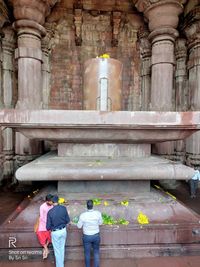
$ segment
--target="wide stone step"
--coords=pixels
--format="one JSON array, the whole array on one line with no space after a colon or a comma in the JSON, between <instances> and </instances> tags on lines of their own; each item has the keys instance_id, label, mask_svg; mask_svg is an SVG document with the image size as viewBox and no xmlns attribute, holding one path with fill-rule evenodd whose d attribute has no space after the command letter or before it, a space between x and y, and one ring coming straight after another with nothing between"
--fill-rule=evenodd
<instances>
[{"instance_id":1,"label":"wide stone step","mask_svg":"<svg viewBox=\"0 0 200 267\"><path fill-rule=\"evenodd\" d=\"M174 162L160 157L152 156L141 158L135 158L131 159L127 157L123 157L115 159L107 157L58 157L56 152L50 152L23 166L16 171L16 178L21 181L44 181L55 180L62 181L69 180L73 181L90 180L101 180L99 181L108 180L158 180L165 179L186 180L190 179L194 173L194 169L180 163Z\"/></svg>"}]
</instances>

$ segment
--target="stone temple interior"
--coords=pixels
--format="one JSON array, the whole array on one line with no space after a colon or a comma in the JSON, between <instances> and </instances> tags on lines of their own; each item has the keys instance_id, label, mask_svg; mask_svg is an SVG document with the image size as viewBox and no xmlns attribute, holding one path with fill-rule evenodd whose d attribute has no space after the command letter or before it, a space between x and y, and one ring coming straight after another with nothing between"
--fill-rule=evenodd
<instances>
[{"instance_id":1,"label":"stone temple interior","mask_svg":"<svg viewBox=\"0 0 200 267\"><path fill-rule=\"evenodd\" d=\"M19 206L0 227L0 255L5 263L10 261L7 252L9 248L8 238L14 236L17 241L17 248L23 251L39 250L40 246L33 231L33 222L37 216L39 207L48 191L65 199L72 221L84 208L85 200L89 198L97 200L97 208L114 220L108 225L102 225L102 260L144 257L194 254L199 248L200 236L194 233L200 232L200 216L185 206L165 189L175 188L179 181L187 181L192 178L195 169L200 167L200 30L200 4L198 0L188 1L182 0L39 0L0 0L0 175L0 185L12 185L24 192L29 186L44 184L29 200L25 199ZM83 250L81 244L81 233L74 225L70 225L67 244L67 260L75 261L83 258ZM40 255L29 255L24 259L30 265L38 261ZM139 218L140 213L146 219L146 223L142 223ZM159 186L153 187L151 181L158 181Z\"/></svg>"}]
</instances>

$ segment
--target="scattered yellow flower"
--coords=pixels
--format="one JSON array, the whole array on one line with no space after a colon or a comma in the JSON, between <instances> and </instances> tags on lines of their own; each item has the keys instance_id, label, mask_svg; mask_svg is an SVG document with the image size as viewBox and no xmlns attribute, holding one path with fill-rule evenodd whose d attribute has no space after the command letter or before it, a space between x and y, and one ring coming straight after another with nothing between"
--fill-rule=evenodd
<instances>
[{"instance_id":1,"label":"scattered yellow flower","mask_svg":"<svg viewBox=\"0 0 200 267\"><path fill-rule=\"evenodd\" d=\"M122 201L121 200L120 204L127 207L129 204L130 203L126 200Z\"/></svg>"},{"instance_id":2,"label":"scattered yellow flower","mask_svg":"<svg viewBox=\"0 0 200 267\"><path fill-rule=\"evenodd\" d=\"M96 205L100 205L101 203L101 199L97 198L93 199L93 204Z\"/></svg>"},{"instance_id":3,"label":"scattered yellow flower","mask_svg":"<svg viewBox=\"0 0 200 267\"><path fill-rule=\"evenodd\" d=\"M158 189L160 189L160 186L157 185L153 185Z\"/></svg>"},{"instance_id":4,"label":"scattered yellow flower","mask_svg":"<svg viewBox=\"0 0 200 267\"><path fill-rule=\"evenodd\" d=\"M137 218L138 223L143 225L144 224L149 224L149 220L147 216L141 212L139 212L139 214Z\"/></svg>"},{"instance_id":5,"label":"scattered yellow flower","mask_svg":"<svg viewBox=\"0 0 200 267\"><path fill-rule=\"evenodd\" d=\"M65 199L61 197L59 197L58 203L61 204L65 203Z\"/></svg>"},{"instance_id":6,"label":"scattered yellow flower","mask_svg":"<svg viewBox=\"0 0 200 267\"><path fill-rule=\"evenodd\" d=\"M174 196L168 192L165 193L167 194L175 200L176 200L176 197Z\"/></svg>"},{"instance_id":7,"label":"scattered yellow flower","mask_svg":"<svg viewBox=\"0 0 200 267\"><path fill-rule=\"evenodd\" d=\"M104 201L104 206L108 206L110 204L106 201Z\"/></svg>"}]
</instances>

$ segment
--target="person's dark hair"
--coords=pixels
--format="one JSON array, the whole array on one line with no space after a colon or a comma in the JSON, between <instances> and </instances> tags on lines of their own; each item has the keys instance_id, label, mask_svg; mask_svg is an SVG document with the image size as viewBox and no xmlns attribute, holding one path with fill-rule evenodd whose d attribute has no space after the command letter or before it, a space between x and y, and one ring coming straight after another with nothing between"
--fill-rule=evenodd
<instances>
[{"instance_id":1,"label":"person's dark hair","mask_svg":"<svg viewBox=\"0 0 200 267\"><path fill-rule=\"evenodd\" d=\"M46 196L45 200L47 201L51 201L53 197L53 195L49 194L47 195Z\"/></svg>"},{"instance_id":2,"label":"person's dark hair","mask_svg":"<svg viewBox=\"0 0 200 267\"><path fill-rule=\"evenodd\" d=\"M55 194L52 198L52 202L54 203L58 203L59 197L56 195Z\"/></svg>"},{"instance_id":3,"label":"person's dark hair","mask_svg":"<svg viewBox=\"0 0 200 267\"><path fill-rule=\"evenodd\" d=\"M93 200L87 200L87 209L89 210L93 209Z\"/></svg>"}]
</instances>

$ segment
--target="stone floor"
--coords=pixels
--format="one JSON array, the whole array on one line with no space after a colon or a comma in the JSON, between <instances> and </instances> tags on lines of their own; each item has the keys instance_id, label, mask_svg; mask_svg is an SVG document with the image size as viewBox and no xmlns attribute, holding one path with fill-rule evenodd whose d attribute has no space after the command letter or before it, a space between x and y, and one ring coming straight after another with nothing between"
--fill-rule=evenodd
<instances>
[{"instance_id":1,"label":"stone floor","mask_svg":"<svg viewBox=\"0 0 200 267\"><path fill-rule=\"evenodd\" d=\"M1 189L0 192L0 224L2 224L11 213L16 209L17 209L19 203L25 198L26 194L21 192L13 192L7 189Z\"/></svg>"},{"instance_id":2,"label":"stone floor","mask_svg":"<svg viewBox=\"0 0 200 267\"><path fill-rule=\"evenodd\" d=\"M200 265L200 257L198 256L184 256L180 257L158 257L154 258L134 259L112 260L102 260L101 263L101 267L122 267L120 266L127 267L180 267L199 267ZM39 266L47 267L51 267L55 266L54 262L44 261L41 260L41 262L31 262L31 266L29 262L21 262L23 261L18 262L14 262L0 263L0 267L33 267L41 267ZM83 261L69 261L65 263L65 267L84 267L84 265Z\"/></svg>"},{"instance_id":3,"label":"stone floor","mask_svg":"<svg viewBox=\"0 0 200 267\"><path fill-rule=\"evenodd\" d=\"M160 257L137 259L125 259L121 260L109 259L105 260L104 258L101 262L101 267L121 267L122 265L125 267L149 267L153 266L160 267L170 267L168 266L177 267L195 267L200 266L200 256L191 256L171 257ZM26 197L28 200L28 195L6 191L7 192L1 191L0 194L0 225L4 221L9 214L18 208L20 201ZM175 190L171 190L170 192L191 209L200 214L200 190L198 191L197 198L191 199L189 195L189 189L187 184L183 183ZM26 267L30 266L30 262L16 261L12 261L8 262L0 262L0 267L5 267L9 266L18 267ZM31 262L31 267L39 267L41 266L52 267L56 264L52 261L41 261L42 262L35 261ZM83 261L68 261L64 266L71 267L83 267L84 265Z\"/></svg>"}]
</instances>

